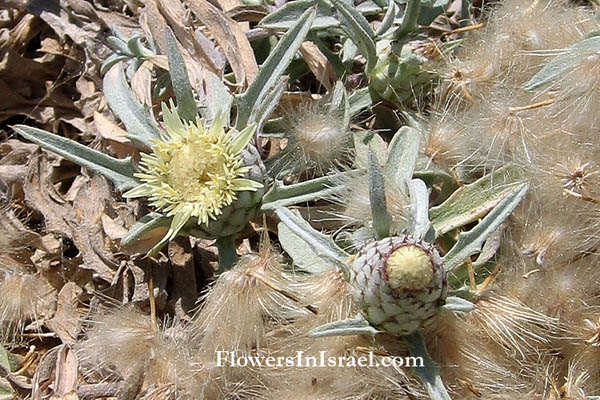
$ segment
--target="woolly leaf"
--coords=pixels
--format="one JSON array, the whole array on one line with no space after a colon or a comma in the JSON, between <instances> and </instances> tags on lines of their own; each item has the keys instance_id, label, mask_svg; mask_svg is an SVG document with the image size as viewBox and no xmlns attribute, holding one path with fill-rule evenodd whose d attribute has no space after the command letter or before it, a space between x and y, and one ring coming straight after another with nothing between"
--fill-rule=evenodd
<instances>
[{"instance_id":1,"label":"woolly leaf","mask_svg":"<svg viewBox=\"0 0 600 400\"><path fill-rule=\"evenodd\" d=\"M412 369L413 373L421 379L431 399L432 400L451 400L451 399L442 381L437 364L432 360L426 348L424 339L421 333L418 331L410 335L404 337L407 344L411 357L418 357L423 360L423 367L415 367Z\"/></svg>"},{"instance_id":2,"label":"woolly leaf","mask_svg":"<svg viewBox=\"0 0 600 400\"><path fill-rule=\"evenodd\" d=\"M331 0L333 4L346 24L345 24L351 33L350 37L360 50L362 54L367 60L367 65L365 71L369 76L371 70L373 69L377 60L376 46L374 39L375 35L368 22L364 16L354 7L340 0Z\"/></svg>"},{"instance_id":3,"label":"woolly leaf","mask_svg":"<svg viewBox=\"0 0 600 400\"><path fill-rule=\"evenodd\" d=\"M528 185L524 183L512 188L511 192L503 198L501 202L491 211L473 228L467 232L461 232L456 243L442 259L444 267L449 272L463 263L470 256L480 251L484 242L500 225L512 212L527 192Z\"/></svg>"},{"instance_id":4,"label":"woolly leaf","mask_svg":"<svg viewBox=\"0 0 600 400\"><path fill-rule=\"evenodd\" d=\"M119 191L125 191L133 188L141 184L133 175L135 171L131 158L118 159L105 154L69 139L62 137L40 129L22 125L18 125L13 127L15 131L25 138L39 145L45 149L53 152L95 173L101 174L111 181Z\"/></svg>"},{"instance_id":5,"label":"woolly leaf","mask_svg":"<svg viewBox=\"0 0 600 400\"><path fill-rule=\"evenodd\" d=\"M219 77L213 73L207 70L204 70L204 81L206 88L206 96L203 100L202 106L200 110L201 115L208 120L213 120L217 115L222 114L224 121L230 121L230 113L233 102L233 97L229 92L227 88Z\"/></svg>"},{"instance_id":6,"label":"woolly leaf","mask_svg":"<svg viewBox=\"0 0 600 400\"><path fill-rule=\"evenodd\" d=\"M302 241L308 246L315 257L321 260L325 264L330 264L332 263L346 273L348 272L348 268L346 264L346 260L350 255L337 246L330 237L317 231L296 212L293 212L283 206L275 210L275 212L280 219L282 223ZM291 249L293 260L297 259L302 263L301 259L304 255L295 251L293 246L286 246ZM286 250L285 238L282 244ZM288 240L286 244L292 244ZM289 240L290 235L286 236Z\"/></svg>"},{"instance_id":7,"label":"woolly leaf","mask_svg":"<svg viewBox=\"0 0 600 400\"><path fill-rule=\"evenodd\" d=\"M142 106L135 98L126 80L122 65L120 63L115 65L108 71L103 80L103 91L106 99L112 111L116 114L126 127L128 138L137 145L144 147L146 149L151 149L152 145L152 139L160 139L160 132L158 127L154 121Z\"/></svg>"},{"instance_id":8,"label":"woolly leaf","mask_svg":"<svg viewBox=\"0 0 600 400\"><path fill-rule=\"evenodd\" d=\"M441 307L449 311L460 312L464 312L471 311L475 306L474 304L467 300L460 297L450 296L445 299L446 303Z\"/></svg>"},{"instance_id":9,"label":"woolly leaf","mask_svg":"<svg viewBox=\"0 0 600 400\"><path fill-rule=\"evenodd\" d=\"M372 150L369 150L368 157L368 175L369 197L374 230L378 240L382 239L389 236L391 227L392 219L387 210L384 181L378 162Z\"/></svg>"},{"instance_id":10,"label":"woolly leaf","mask_svg":"<svg viewBox=\"0 0 600 400\"><path fill-rule=\"evenodd\" d=\"M448 199L438 206L430 208L430 216L432 224L436 231L437 235L442 235L456 228L478 220L503 199L506 195L514 190L515 186L523 182L515 171L509 166L501 168L490 174L486 175L473 183L464 186L455 191Z\"/></svg>"},{"instance_id":11,"label":"woolly leaf","mask_svg":"<svg viewBox=\"0 0 600 400\"><path fill-rule=\"evenodd\" d=\"M527 91L532 91L538 88L555 81L575 68L590 55L600 53L600 36L592 36L581 41L573 45L552 59L537 73L527 82L524 84L523 89Z\"/></svg>"},{"instance_id":12,"label":"woolly leaf","mask_svg":"<svg viewBox=\"0 0 600 400\"><path fill-rule=\"evenodd\" d=\"M284 185L281 180L275 180L270 190L263 198L261 209L263 211L275 210L277 208L306 202L325 197L340 191L344 188L333 186L333 182L343 176L352 176L360 173L358 171L351 171L334 174L336 175L322 177L295 184L288 185Z\"/></svg>"},{"instance_id":13,"label":"woolly leaf","mask_svg":"<svg viewBox=\"0 0 600 400\"><path fill-rule=\"evenodd\" d=\"M176 39L171 29L167 27L165 31L168 61L169 65L169 73L177 101L177 110L180 117L185 120L191 121L195 121L198 112L184 60L179 50Z\"/></svg>"},{"instance_id":14,"label":"woolly leaf","mask_svg":"<svg viewBox=\"0 0 600 400\"><path fill-rule=\"evenodd\" d=\"M291 28L305 12L316 3L312 0L300 0L296 1L291 1L271 13L261 20L260 26L267 29L280 30L287 30ZM322 1L317 2L317 12L311 30L325 29L338 26L339 22L335 17L335 13L334 8Z\"/></svg>"},{"instance_id":15,"label":"woolly leaf","mask_svg":"<svg viewBox=\"0 0 600 400\"><path fill-rule=\"evenodd\" d=\"M408 189L407 184L412 178L418 154L420 143L420 133L417 129L403 125L395 134L388 148L388 158L384 169L384 173L387 177L392 178L399 190L407 195Z\"/></svg>"},{"instance_id":16,"label":"woolly leaf","mask_svg":"<svg viewBox=\"0 0 600 400\"><path fill-rule=\"evenodd\" d=\"M423 239L430 228L430 223L428 215L429 205L429 195L425 183L419 179L414 179L410 181L409 187L409 191L411 202L412 224L411 228L413 236L419 239Z\"/></svg>"},{"instance_id":17,"label":"woolly leaf","mask_svg":"<svg viewBox=\"0 0 600 400\"><path fill-rule=\"evenodd\" d=\"M238 114L236 123L236 127L240 130L248 124L253 109L263 101L273 86L279 82L279 79L296 54L304 40L311 26L315 16L316 8L308 8L297 21L295 25L284 35L262 65L258 73L246 91L241 95L237 97Z\"/></svg>"},{"instance_id":18,"label":"woolly leaf","mask_svg":"<svg viewBox=\"0 0 600 400\"><path fill-rule=\"evenodd\" d=\"M373 336L380 332L372 327L366 319L362 315L358 315L357 317L349 319L337 321L322 325L313 329L309 332L309 336L315 338L336 336L365 335Z\"/></svg>"}]
</instances>

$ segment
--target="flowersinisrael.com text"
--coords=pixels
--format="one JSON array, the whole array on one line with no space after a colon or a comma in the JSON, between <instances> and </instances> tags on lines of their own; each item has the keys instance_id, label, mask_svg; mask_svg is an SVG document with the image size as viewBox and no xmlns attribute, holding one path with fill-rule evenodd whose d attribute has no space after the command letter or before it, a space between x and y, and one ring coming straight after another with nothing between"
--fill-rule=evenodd
<instances>
[{"instance_id":1,"label":"flowersinisrael.com text","mask_svg":"<svg viewBox=\"0 0 600 400\"><path fill-rule=\"evenodd\" d=\"M232 367L267 367L272 368L295 367L303 368L308 367L413 367L424 367L424 362L422 357L394 357L390 356L382 357L376 357L374 353L370 352L362 356L335 356L327 355L327 351L320 351L318 355L308 355L301 351L297 351L294 356L274 356L248 355L230 351L217 351L217 367L227 366Z\"/></svg>"}]
</instances>

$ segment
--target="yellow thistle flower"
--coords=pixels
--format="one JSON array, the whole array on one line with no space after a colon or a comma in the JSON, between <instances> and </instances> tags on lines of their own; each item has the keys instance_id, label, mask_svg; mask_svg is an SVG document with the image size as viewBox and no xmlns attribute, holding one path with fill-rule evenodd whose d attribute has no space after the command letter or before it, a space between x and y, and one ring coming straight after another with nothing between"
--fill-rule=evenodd
<instances>
[{"instance_id":1,"label":"yellow thistle flower","mask_svg":"<svg viewBox=\"0 0 600 400\"><path fill-rule=\"evenodd\" d=\"M264 184L242 177L251 168L245 165L240 153L248 144L255 130L254 126L247 127L238 133L233 129L225 133L223 115L217 115L208 128L198 116L195 122L182 121L172 103L170 108L163 103L162 108L164 123L167 135L163 135L162 140L153 140L152 154L142 154L140 165L142 172L134 175L144 183L122 195L127 198L147 197L151 205L168 216L174 216L169 230L160 245L174 238L185 224L192 218L196 218L198 224L208 224L211 219L215 220L222 212L223 208L229 205L237 198L236 191L255 191L263 187Z\"/></svg>"}]
</instances>

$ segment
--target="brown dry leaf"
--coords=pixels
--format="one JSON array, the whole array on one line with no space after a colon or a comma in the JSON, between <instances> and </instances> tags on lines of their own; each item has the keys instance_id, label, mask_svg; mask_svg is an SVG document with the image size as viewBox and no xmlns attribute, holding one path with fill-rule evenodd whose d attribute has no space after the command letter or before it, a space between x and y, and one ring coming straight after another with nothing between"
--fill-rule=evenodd
<instances>
[{"instance_id":1,"label":"brown dry leaf","mask_svg":"<svg viewBox=\"0 0 600 400\"><path fill-rule=\"evenodd\" d=\"M148 9L148 18L157 18L163 22L166 21L170 25L174 32L177 39L182 46L180 49L188 70L191 85L198 91L201 89L200 83L203 69L207 69L221 76L220 70L211 54L207 53L205 49L199 42L196 37L192 28L183 23L186 18L186 11L179 0L149 0L146 4L146 9ZM153 37L160 36L164 42L164 29L160 31L152 31ZM166 53L166 45L160 49Z\"/></svg>"},{"instance_id":2,"label":"brown dry leaf","mask_svg":"<svg viewBox=\"0 0 600 400\"><path fill-rule=\"evenodd\" d=\"M78 381L78 360L75 352L67 345L61 345L58 351L55 370L54 395L51 399L60 400L77 400L78 398L76 392Z\"/></svg>"},{"instance_id":3,"label":"brown dry leaf","mask_svg":"<svg viewBox=\"0 0 600 400\"><path fill-rule=\"evenodd\" d=\"M243 3L239 0L216 0L216 1L222 10L227 13L229 11L235 8L243 6Z\"/></svg>"},{"instance_id":4,"label":"brown dry leaf","mask_svg":"<svg viewBox=\"0 0 600 400\"><path fill-rule=\"evenodd\" d=\"M194 255L188 238L179 237L177 240L170 242L168 250L172 270L171 275L171 287L168 305L172 308L177 318L184 320L189 319L189 313L195 306L196 301L198 297L198 290L196 284L195 266Z\"/></svg>"},{"instance_id":5,"label":"brown dry leaf","mask_svg":"<svg viewBox=\"0 0 600 400\"><path fill-rule=\"evenodd\" d=\"M254 53L246 36L237 22L227 16L220 10L205 0L191 0L189 3L190 8L200 21L205 25L221 48L223 49L236 78L236 82L240 85L247 83L251 83L256 75L258 68Z\"/></svg>"},{"instance_id":6,"label":"brown dry leaf","mask_svg":"<svg viewBox=\"0 0 600 400\"><path fill-rule=\"evenodd\" d=\"M54 317L46 323L50 329L55 332L64 344L72 345L76 343L81 327L79 321L80 312L77 307L79 300L79 296L84 292L79 286L72 282L68 282L63 287L59 293L57 303L57 308Z\"/></svg>"},{"instance_id":7,"label":"brown dry leaf","mask_svg":"<svg viewBox=\"0 0 600 400\"><path fill-rule=\"evenodd\" d=\"M144 61L140 67L136 71L131 80L132 89L141 104L146 106L150 108L152 107L152 89L151 85L152 81L152 72L153 64L148 61Z\"/></svg>"},{"instance_id":8,"label":"brown dry leaf","mask_svg":"<svg viewBox=\"0 0 600 400\"><path fill-rule=\"evenodd\" d=\"M335 73L327 58L318 48L315 44L309 41L304 41L300 48L300 51L309 68L322 85L329 91L331 90L336 79Z\"/></svg>"},{"instance_id":9,"label":"brown dry leaf","mask_svg":"<svg viewBox=\"0 0 600 400\"><path fill-rule=\"evenodd\" d=\"M45 156L39 154L33 157L29 165L29 173L24 185L25 197L27 203L43 215L46 229L70 237L82 256L84 262L80 268L94 271L97 276L107 282L111 282L115 271L118 267L118 262L114 260L110 251L105 248L104 237L101 221L101 217L104 212L109 211L112 200L110 187L104 178L97 176L91 178L81 175L76 178L69 192L64 196L57 191L52 181L55 166L50 163ZM65 198L70 198L74 199L72 206Z\"/></svg>"},{"instance_id":10,"label":"brown dry leaf","mask_svg":"<svg viewBox=\"0 0 600 400\"><path fill-rule=\"evenodd\" d=\"M117 241L123 238L129 232L126 228L116 220L105 214L104 213L101 217L102 226L104 231L111 240Z\"/></svg>"},{"instance_id":11,"label":"brown dry leaf","mask_svg":"<svg viewBox=\"0 0 600 400\"><path fill-rule=\"evenodd\" d=\"M93 115L94 119L94 122L99 133L102 138L124 144L131 144L131 141L127 137L127 132L111 121L103 115L95 111Z\"/></svg>"}]
</instances>

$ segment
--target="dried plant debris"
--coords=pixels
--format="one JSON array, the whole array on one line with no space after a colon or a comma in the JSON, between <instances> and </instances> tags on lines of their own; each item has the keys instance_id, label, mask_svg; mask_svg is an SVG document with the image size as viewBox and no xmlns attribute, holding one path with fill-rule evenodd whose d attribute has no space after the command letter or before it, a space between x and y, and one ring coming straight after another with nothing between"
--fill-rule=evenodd
<instances>
[{"instance_id":1,"label":"dried plant debris","mask_svg":"<svg viewBox=\"0 0 600 400\"><path fill-rule=\"evenodd\" d=\"M242 0L7 0L0 11L0 399L340 399L349 400L418 399L600 399L600 279L599 266L600 186L598 2L564 0L438 1Z\"/></svg>"}]
</instances>

